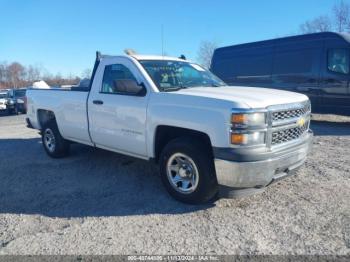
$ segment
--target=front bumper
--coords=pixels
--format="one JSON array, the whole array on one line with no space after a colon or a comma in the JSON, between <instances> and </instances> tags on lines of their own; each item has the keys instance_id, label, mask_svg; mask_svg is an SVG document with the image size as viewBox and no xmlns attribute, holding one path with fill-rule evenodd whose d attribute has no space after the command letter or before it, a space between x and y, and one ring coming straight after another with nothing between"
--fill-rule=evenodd
<instances>
[{"instance_id":1,"label":"front bumper","mask_svg":"<svg viewBox=\"0 0 350 262\"><path fill-rule=\"evenodd\" d=\"M7 104L7 109L11 110L15 108L15 104Z\"/></svg>"},{"instance_id":2,"label":"front bumper","mask_svg":"<svg viewBox=\"0 0 350 262\"><path fill-rule=\"evenodd\" d=\"M224 188L230 188L233 190L255 188L262 188L270 184L275 181L283 178L294 173L295 170L303 164L306 159L307 154L310 150L312 145L313 134L310 130L299 144L292 146L285 150L281 150L272 154L267 155L268 158L261 160L261 155L257 156L258 161L234 161L226 159L220 159L216 154L215 159L215 166L218 184ZM250 155L249 158L253 158L255 157ZM234 153L231 148L230 153Z\"/></svg>"},{"instance_id":3,"label":"front bumper","mask_svg":"<svg viewBox=\"0 0 350 262\"><path fill-rule=\"evenodd\" d=\"M18 103L17 102L16 107L19 112L25 112L26 111L25 108L25 104L23 103Z\"/></svg>"}]
</instances>

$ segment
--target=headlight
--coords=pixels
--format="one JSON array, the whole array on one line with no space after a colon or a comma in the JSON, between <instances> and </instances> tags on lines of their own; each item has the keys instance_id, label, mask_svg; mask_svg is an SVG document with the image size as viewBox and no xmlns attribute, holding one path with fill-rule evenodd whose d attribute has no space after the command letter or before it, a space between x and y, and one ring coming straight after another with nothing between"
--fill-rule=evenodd
<instances>
[{"instance_id":1,"label":"headlight","mask_svg":"<svg viewBox=\"0 0 350 262\"><path fill-rule=\"evenodd\" d=\"M231 143L235 145L247 145L245 146L260 145L265 144L266 138L266 132L258 131L249 131L251 132L234 133L236 132L231 133Z\"/></svg>"},{"instance_id":2,"label":"headlight","mask_svg":"<svg viewBox=\"0 0 350 262\"><path fill-rule=\"evenodd\" d=\"M232 124L230 141L232 145L247 146L253 146L264 145L266 142L266 138L267 118L265 112L248 112L244 113L234 112L231 116L231 124Z\"/></svg>"},{"instance_id":3,"label":"headlight","mask_svg":"<svg viewBox=\"0 0 350 262\"><path fill-rule=\"evenodd\" d=\"M242 127L251 126L261 126L266 124L266 114L262 112L257 112L259 113L248 113L240 114L242 113L236 114L238 113L233 113L231 117L231 121L234 126Z\"/></svg>"}]
</instances>

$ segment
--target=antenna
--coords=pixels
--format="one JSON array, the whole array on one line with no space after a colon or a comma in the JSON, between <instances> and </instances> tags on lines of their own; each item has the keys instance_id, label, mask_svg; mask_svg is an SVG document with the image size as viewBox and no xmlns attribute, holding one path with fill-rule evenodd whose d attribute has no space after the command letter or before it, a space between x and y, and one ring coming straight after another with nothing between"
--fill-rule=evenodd
<instances>
[{"instance_id":1,"label":"antenna","mask_svg":"<svg viewBox=\"0 0 350 262\"><path fill-rule=\"evenodd\" d=\"M164 27L162 23L161 28L161 44L162 52L162 56L164 56Z\"/></svg>"}]
</instances>

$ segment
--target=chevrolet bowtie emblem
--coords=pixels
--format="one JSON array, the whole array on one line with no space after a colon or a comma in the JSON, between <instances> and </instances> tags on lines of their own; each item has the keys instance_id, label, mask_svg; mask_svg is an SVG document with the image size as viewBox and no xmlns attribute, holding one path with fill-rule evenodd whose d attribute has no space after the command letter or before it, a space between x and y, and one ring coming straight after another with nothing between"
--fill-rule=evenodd
<instances>
[{"instance_id":1,"label":"chevrolet bowtie emblem","mask_svg":"<svg viewBox=\"0 0 350 262\"><path fill-rule=\"evenodd\" d=\"M301 117L303 118L298 119L297 124L299 127L305 126L304 125L306 121L305 118Z\"/></svg>"}]
</instances>

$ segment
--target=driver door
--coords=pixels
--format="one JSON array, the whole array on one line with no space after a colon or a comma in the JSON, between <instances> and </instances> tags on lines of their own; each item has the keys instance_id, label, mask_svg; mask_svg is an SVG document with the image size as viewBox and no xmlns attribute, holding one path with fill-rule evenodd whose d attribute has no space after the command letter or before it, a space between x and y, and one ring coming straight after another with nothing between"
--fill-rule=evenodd
<instances>
[{"instance_id":1,"label":"driver door","mask_svg":"<svg viewBox=\"0 0 350 262\"><path fill-rule=\"evenodd\" d=\"M115 84L119 80L124 80L137 81L138 84L143 82L142 76L136 67L128 58L111 58L106 61L102 60L95 75L97 76L94 80L92 90L93 90L88 102L89 113L90 131L91 137L96 146L102 148L118 152L129 155L146 158L146 114L149 91L142 95L138 95L131 93L118 91Z\"/></svg>"}]
</instances>

